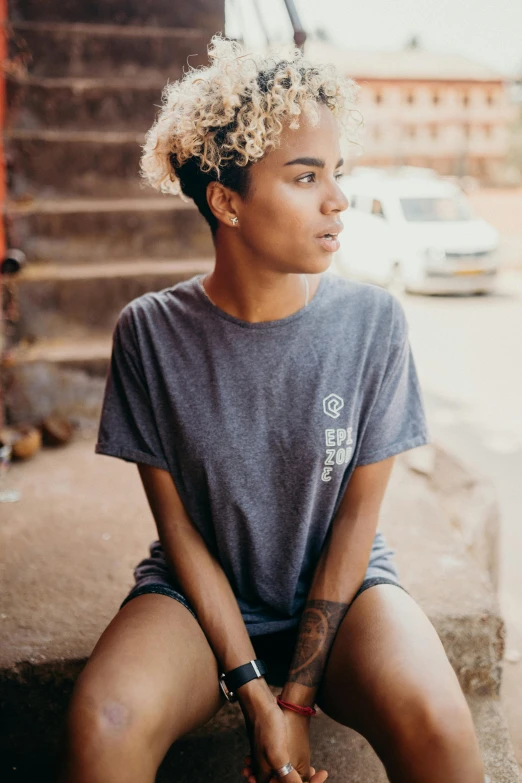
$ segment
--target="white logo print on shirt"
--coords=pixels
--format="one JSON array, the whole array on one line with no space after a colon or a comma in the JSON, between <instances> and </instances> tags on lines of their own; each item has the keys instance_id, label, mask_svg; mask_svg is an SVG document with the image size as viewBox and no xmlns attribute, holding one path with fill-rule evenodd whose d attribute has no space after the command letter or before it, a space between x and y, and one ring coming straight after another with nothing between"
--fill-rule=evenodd
<instances>
[{"instance_id":1,"label":"white logo print on shirt","mask_svg":"<svg viewBox=\"0 0 522 783\"><path fill-rule=\"evenodd\" d=\"M344 406L344 402L342 398L335 394L331 394L324 398L323 403L323 409L325 414L333 418L338 418L340 415L340 411Z\"/></svg>"},{"instance_id":2,"label":"white logo print on shirt","mask_svg":"<svg viewBox=\"0 0 522 783\"><path fill-rule=\"evenodd\" d=\"M353 448L352 427L344 428L329 428L325 429L325 434L326 456L321 477L322 481L327 482L331 481L331 474L335 465L343 465L348 463L353 453ZM344 400L336 394L330 394L323 401L323 407L324 413L332 418L338 418L344 405Z\"/></svg>"}]
</instances>

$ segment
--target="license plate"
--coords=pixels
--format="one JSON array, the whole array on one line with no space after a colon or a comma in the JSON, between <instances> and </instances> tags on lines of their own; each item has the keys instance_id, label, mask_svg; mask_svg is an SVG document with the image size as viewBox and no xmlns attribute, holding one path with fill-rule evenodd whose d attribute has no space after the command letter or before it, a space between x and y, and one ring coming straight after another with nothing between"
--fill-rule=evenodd
<instances>
[{"instance_id":1,"label":"license plate","mask_svg":"<svg viewBox=\"0 0 522 783\"><path fill-rule=\"evenodd\" d=\"M454 270L454 274L457 275L471 275L480 274L484 271L481 269L461 269L457 270Z\"/></svg>"}]
</instances>

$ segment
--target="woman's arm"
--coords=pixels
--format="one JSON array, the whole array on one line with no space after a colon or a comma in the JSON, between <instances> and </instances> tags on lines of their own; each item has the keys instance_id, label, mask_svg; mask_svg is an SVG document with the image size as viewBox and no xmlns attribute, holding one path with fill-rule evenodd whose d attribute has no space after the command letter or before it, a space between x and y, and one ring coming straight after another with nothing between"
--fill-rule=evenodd
<instances>
[{"instance_id":1,"label":"woman's arm","mask_svg":"<svg viewBox=\"0 0 522 783\"><path fill-rule=\"evenodd\" d=\"M255 653L230 584L223 570L217 561L210 553L203 539L191 521L183 505L170 472L138 462L138 468L150 507L155 520L167 562L175 574L187 598L195 610L199 621L221 667L222 671L226 672L257 657ZM236 692L244 712L251 718L263 707L275 704L275 699L263 677L245 684Z\"/></svg>"},{"instance_id":2,"label":"woman's arm","mask_svg":"<svg viewBox=\"0 0 522 783\"><path fill-rule=\"evenodd\" d=\"M222 568L209 551L203 539L192 523L182 503L170 472L138 462L138 468L164 550L167 561L174 572L186 596L195 610L201 626L222 670L226 672L255 658L255 653L230 584ZM268 783L272 776L272 770L282 767L290 757L285 726L285 718L263 677L249 682L239 688L237 694L244 717L252 755L255 761L250 773L256 783ZM300 783L301 777L295 769L284 779L289 783ZM324 783L324 770L311 779L312 783Z\"/></svg>"},{"instance_id":3,"label":"woman's arm","mask_svg":"<svg viewBox=\"0 0 522 783\"><path fill-rule=\"evenodd\" d=\"M329 652L338 628L354 595L364 578L377 526L380 508L392 469L394 456L379 462L355 468L329 532L317 566L302 616L291 668L281 696L285 701L308 706L313 706Z\"/></svg>"},{"instance_id":4,"label":"woman's arm","mask_svg":"<svg viewBox=\"0 0 522 783\"><path fill-rule=\"evenodd\" d=\"M394 456L379 462L355 468L323 547L303 612L291 667L281 695L283 700L305 706L312 706L321 681L327 658L337 630L353 597L364 578L376 530L380 508L392 469ZM309 719L285 709L286 733L292 763L301 772L302 780L324 781L324 771L317 773L317 778L313 778L313 769L310 765ZM248 783L256 783L248 758L246 764Z\"/></svg>"}]
</instances>

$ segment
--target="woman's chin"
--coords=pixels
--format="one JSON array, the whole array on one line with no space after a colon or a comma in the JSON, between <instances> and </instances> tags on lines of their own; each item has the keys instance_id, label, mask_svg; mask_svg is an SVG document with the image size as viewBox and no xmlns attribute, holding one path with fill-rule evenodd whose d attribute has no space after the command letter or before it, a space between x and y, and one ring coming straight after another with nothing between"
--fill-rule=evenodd
<instances>
[{"instance_id":1,"label":"woman's chin","mask_svg":"<svg viewBox=\"0 0 522 783\"><path fill-rule=\"evenodd\" d=\"M320 274L328 270L332 264L334 256L332 254L323 252L321 255L316 258L313 265L309 265L312 267L306 272L309 274Z\"/></svg>"},{"instance_id":2,"label":"woman's chin","mask_svg":"<svg viewBox=\"0 0 522 783\"><path fill-rule=\"evenodd\" d=\"M329 269L333 261L333 254L323 252L319 255L316 255L303 262L302 258L300 259L300 263L293 268L292 272L296 274L300 274L315 275L323 273Z\"/></svg>"}]
</instances>

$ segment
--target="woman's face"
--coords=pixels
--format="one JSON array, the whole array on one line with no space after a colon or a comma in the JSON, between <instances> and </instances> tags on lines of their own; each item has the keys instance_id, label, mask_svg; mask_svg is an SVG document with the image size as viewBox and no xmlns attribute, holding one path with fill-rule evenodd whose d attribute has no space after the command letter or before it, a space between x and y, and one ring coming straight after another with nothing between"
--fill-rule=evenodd
<instances>
[{"instance_id":1,"label":"woman's face","mask_svg":"<svg viewBox=\"0 0 522 783\"><path fill-rule=\"evenodd\" d=\"M286 129L282 132L280 147L269 152L249 169L249 194L237 203L239 239L255 262L274 270L287 273L320 273L330 266L333 252L338 248L338 239L326 235L339 233L342 229L341 214L349 204L338 183L343 162L340 153L338 126L333 114L325 105L319 105L320 120L314 127L306 118L301 121L299 130Z\"/></svg>"}]
</instances>

